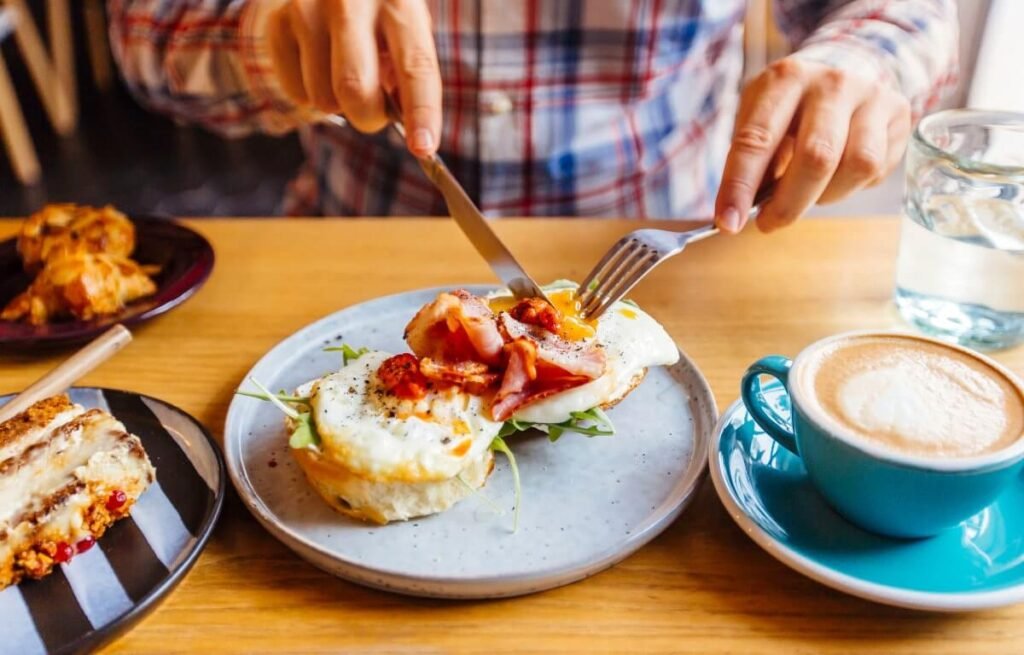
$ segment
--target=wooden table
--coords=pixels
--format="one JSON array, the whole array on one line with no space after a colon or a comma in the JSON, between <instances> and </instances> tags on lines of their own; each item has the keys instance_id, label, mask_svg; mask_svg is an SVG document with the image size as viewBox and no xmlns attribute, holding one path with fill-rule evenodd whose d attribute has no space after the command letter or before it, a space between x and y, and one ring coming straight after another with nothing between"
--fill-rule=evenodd
<instances>
[{"instance_id":1,"label":"wooden table","mask_svg":"<svg viewBox=\"0 0 1024 655\"><path fill-rule=\"evenodd\" d=\"M932 615L884 607L839 594L793 572L764 553L732 523L707 481L689 511L655 541L613 569L568 587L524 598L487 602L440 602L412 599L358 587L318 571L267 535L232 493L213 539L190 575L159 609L109 650L113 652L374 652L539 652L806 653L862 652L903 653L1024 652L1024 606L960 616ZM158 396L191 412L220 436L232 392L250 366L280 339L321 316L365 299L420 287L492 280L487 268L450 223L433 220L346 221L216 220L188 222L213 241L219 261L203 292L172 313L137 330L135 344L82 382L124 388ZM737 238L717 238L697 245L653 274L633 296L663 323L708 376L721 408L735 399L740 373L758 356L773 352L792 354L811 341L845 329L903 327L890 302L899 223L892 219L809 220L767 238L751 230ZM604 248L637 223L533 220L501 222L497 229L537 279L580 278ZM62 356L0 355L0 390L19 390ZM997 355L1017 371L1024 371L1024 348ZM14 233L15 222L0 222L0 239Z\"/></svg>"}]
</instances>

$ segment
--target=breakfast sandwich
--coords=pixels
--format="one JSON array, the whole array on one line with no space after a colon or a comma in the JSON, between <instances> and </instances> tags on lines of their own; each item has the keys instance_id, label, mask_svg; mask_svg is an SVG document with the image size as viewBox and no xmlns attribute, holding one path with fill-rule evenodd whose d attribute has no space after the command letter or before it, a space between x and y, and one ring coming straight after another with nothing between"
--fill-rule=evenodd
<instances>
[{"instance_id":1,"label":"breakfast sandwich","mask_svg":"<svg viewBox=\"0 0 1024 655\"><path fill-rule=\"evenodd\" d=\"M87 410L60 395L36 403L25 411L0 424L0 590L25 578L41 578L55 566L92 547L110 525L128 514L135 501L155 478L155 472L139 439L126 431L125 426L108 413L98 409Z\"/></svg>"},{"instance_id":2,"label":"breakfast sandwich","mask_svg":"<svg viewBox=\"0 0 1024 655\"><path fill-rule=\"evenodd\" d=\"M575 285L563 284L547 289L550 303L542 299L516 300L505 292L479 298L463 290L443 293L419 310L403 333L411 352L395 354L342 347L345 362L341 370L303 385L292 395L272 394L260 385L261 394L250 394L275 403L289 416L291 450L313 488L335 509L354 518L383 523L441 512L483 486L493 466L494 450L508 455L518 488L518 471L504 438L527 428L543 430L554 441L567 431L592 436L615 433L604 410L621 401L643 378L649 366L674 364L680 355L672 339L654 319L631 303L619 302L595 322L579 317Z\"/></svg>"}]
</instances>

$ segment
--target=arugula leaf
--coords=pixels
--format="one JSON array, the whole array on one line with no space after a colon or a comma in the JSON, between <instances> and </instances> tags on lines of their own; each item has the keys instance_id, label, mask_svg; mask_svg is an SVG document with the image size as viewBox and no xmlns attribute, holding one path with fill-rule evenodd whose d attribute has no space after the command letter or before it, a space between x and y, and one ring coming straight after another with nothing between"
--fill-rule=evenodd
<instances>
[{"instance_id":1,"label":"arugula leaf","mask_svg":"<svg viewBox=\"0 0 1024 655\"><path fill-rule=\"evenodd\" d=\"M310 397L288 396L283 392L276 394L272 393L256 379L250 377L250 381L262 392L258 393L236 391L237 395L254 398L270 402L294 422L295 426L289 438L289 446L294 449L303 448L315 448L319 446L320 439L313 421L311 411L305 411L301 412L285 403L290 403L302 406L310 410Z\"/></svg>"},{"instance_id":2,"label":"arugula leaf","mask_svg":"<svg viewBox=\"0 0 1024 655\"><path fill-rule=\"evenodd\" d=\"M502 424L498 434L499 437L504 437L533 428L535 424L526 422L521 422L513 419L509 419Z\"/></svg>"},{"instance_id":3,"label":"arugula leaf","mask_svg":"<svg viewBox=\"0 0 1024 655\"><path fill-rule=\"evenodd\" d=\"M272 395L282 402L309 405L311 398L300 396L292 396L283 391ZM253 398L261 400L269 401L270 396L266 394L241 391L236 391L235 395Z\"/></svg>"},{"instance_id":4,"label":"arugula leaf","mask_svg":"<svg viewBox=\"0 0 1024 655\"><path fill-rule=\"evenodd\" d=\"M579 412L572 412L569 419L560 423L537 423L521 421L510 419L503 424L499 431L499 437L507 437L519 432L535 428L547 433L550 441L555 443L565 432L574 432L588 437L601 436L611 436L615 434L615 428L607 414L601 408L596 407L590 410Z\"/></svg>"},{"instance_id":5,"label":"arugula leaf","mask_svg":"<svg viewBox=\"0 0 1024 655\"><path fill-rule=\"evenodd\" d=\"M296 420L299 418L299 412L293 408L288 406L255 378L250 377L250 381L261 391L264 397L259 399L270 401L273 404L289 418Z\"/></svg>"},{"instance_id":6,"label":"arugula leaf","mask_svg":"<svg viewBox=\"0 0 1024 655\"><path fill-rule=\"evenodd\" d=\"M474 487L464 479L461 473L455 477L459 482L475 496L485 503L494 511L498 514L504 514L504 510L495 502L489 498L478 489Z\"/></svg>"},{"instance_id":7,"label":"arugula leaf","mask_svg":"<svg viewBox=\"0 0 1024 655\"><path fill-rule=\"evenodd\" d=\"M637 309L639 309L639 305L634 301L631 299L627 298L623 298L619 300L621 302L631 306Z\"/></svg>"},{"instance_id":8,"label":"arugula leaf","mask_svg":"<svg viewBox=\"0 0 1024 655\"><path fill-rule=\"evenodd\" d=\"M289 438L289 446L294 449L307 448L314 448L318 446L320 442L319 436L312 421L311 413L305 412L298 415L298 419L295 419L296 426Z\"/></svg>"},{"instance_id":9,"label":"arugula leaf","mask_svg":"<svg viewBox=\"0 0 1024 655\"><path fill-rule=\"evenodd\" d=\"M578 287L577 283L571 280L565 279L559 279L542 286L543 291L555 291L565 289L573 288L573 289Z\"/></svg>"},{"instance_id":10,"label":"arugula leaf","mask_svg":"<svg viewBox=\"0 0 1024 655\"><path fill-rule=\"evenodd\" d=\"M497 436L491 441L490 448L493 451L500 452L507 457L513 475L515 503L513 525L513 532L517 531L520 513L521 497L522 497L519 470L513 453L502 437Z\"/></svg>"},{"instance_id":11,"label":"arugula leaf","mask_svg":"<svg viewBox=\"0 0 1024 655\"><path fill-rule=\"evenodd\" d=\"M347 344L343 344L340 346L323 348L324 352L342 352L343 366L347 366L352 361L358 360L362 356L369 352L369 348L363 347L356 349L353 348Z\"/></svg>"}]
</instances>

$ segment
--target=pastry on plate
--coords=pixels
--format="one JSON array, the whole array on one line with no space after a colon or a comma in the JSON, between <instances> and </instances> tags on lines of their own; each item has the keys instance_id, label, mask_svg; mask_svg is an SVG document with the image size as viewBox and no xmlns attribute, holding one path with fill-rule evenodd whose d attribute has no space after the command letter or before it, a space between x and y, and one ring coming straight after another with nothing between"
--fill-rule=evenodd
<instances>
[{"instance_id":1,"label":"pastry on plate","mask_svg":"<svg viewBox=\"0 0 1024 655\"><path fill-rule=\"evenodd\" d=\"M90 320L100 316L114 315L123 310L127 304L155 293L157 286L139 264L123 256L103 253L66 255L48 261L27 290L12 299L0 314L2 320L23 321L33 325L42 325L62 318L71 317L81 320Z\"/></svg>"},{"instance_id":2,"label":"pastry on plate","mask_svg":"<svg viewBox=\"0 0 1024 655\"><path fill-rule=\"evenodd\" d=\"M28 218L23 224L17 240L17 249L27 271L34 273L39 271L48 260L69 255L104 253L126 257L131 255L135 247L135 228L131 221L122 213L110 206L99 208L73 204L49 204Z\"/></svg>"},{"instance_id":3,"label":"pastry on plate","mask_svg":"<svg viewBox=\"0 0 1024 655\"><path fill-rule=\"evenodd\" d=\"M9 301L0 313L0 320L25 322L34 325L42 325L63 319L87 320L121 313L130 302L155 294L158 287L150 277L156 268L144 266L129 258L135 247L135 227L127 217L110 206L99 208L69 204L48 205L26 220L18 237L17 245L25 270L36 275L29 288Z\"/></svg>"},{"instance_id":4,"label":"pastry on plate","mask_svg":"<svg viewBox=\"0 0 1024 655\"><path fill-rule=\"evenodd\" d=\"M69 561L77 554L91 548L111 524L125 516L142 493L155 478L155 471L138 437L127 432L124 425L108 413L98 409L87 410L71 402L65 394L37 402L25 411L0 424L0 590L25 578L40 578L49 573L55 565Z\"/></svg>"}]
</instances>

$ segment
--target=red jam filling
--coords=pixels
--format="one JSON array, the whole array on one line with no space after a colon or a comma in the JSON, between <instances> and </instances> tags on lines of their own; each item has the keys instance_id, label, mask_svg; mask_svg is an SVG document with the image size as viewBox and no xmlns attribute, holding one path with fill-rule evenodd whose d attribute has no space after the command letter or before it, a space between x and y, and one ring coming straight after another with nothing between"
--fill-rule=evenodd
<instances>
[{"instance_id":1,"label":"red jam filling","mask_svg":"<svg viewBox=\"0 0 1024 655\"><path fill-rule=\"evenodd\" d=\"M53 558L56 563L65 563L70 561L74 555L75 552L72 546L65 542L60 542L56 545L56 549Z\"/></svg>"},{"instance_id":2,"label":"red jam filling","mask_svg":"<svg viewBox=\"0 0 1024 655\"><path fill-rule=\"evenodd\" d=\"M108 498L105 505L108 511L115 512L123 507L127 501L127 496L124 491L118 489L112 492Z\"/></svg>"},{"instance_id":3,"label":"red jam filling","mask_svg":"<svg viewBox=\"0 0 1024 655\"><path fill-rule=\"evenodd\" d=\"M89 550L94 546L96 542L94 538L90 536L87 536L76 543L75 548L76 552L79 554L83 553Z\"/></svg>"}]
</instances>

